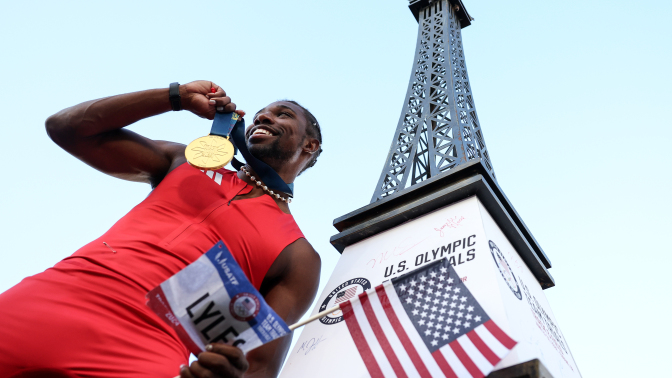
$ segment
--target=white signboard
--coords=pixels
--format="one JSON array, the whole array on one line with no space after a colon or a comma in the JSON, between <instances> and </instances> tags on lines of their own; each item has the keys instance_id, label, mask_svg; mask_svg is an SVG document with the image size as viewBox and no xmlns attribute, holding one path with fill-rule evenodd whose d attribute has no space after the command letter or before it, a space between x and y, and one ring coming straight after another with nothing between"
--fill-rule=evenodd
<instances>
[{"instance_id":1,"label":"white signboard","mask_svg":"<svg viewBox=\"0 0 672 378\"><path fill-rule=\"evenodd\" d=\"M447 257L468 288L491 318L509 335L519 343L494 369L500 369L538 358L555 378L565 378L581 376L540 285L478 199L474 196L431 213L361 241L346 248L312 312L314 314L329 308L383 282L443 257ZM340 310L306 326L290 355L281 374L283 378L310 376L318 373L322 378L335 377L370 377L352 340Z\"/></svg>"}]
</instances>

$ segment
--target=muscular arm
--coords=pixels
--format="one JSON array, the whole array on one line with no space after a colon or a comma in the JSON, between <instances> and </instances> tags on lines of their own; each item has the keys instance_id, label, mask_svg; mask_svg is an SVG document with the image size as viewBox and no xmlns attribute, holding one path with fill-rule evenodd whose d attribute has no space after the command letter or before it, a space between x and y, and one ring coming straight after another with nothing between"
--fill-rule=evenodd
<instances>
[{"instance_id":1,"label":"muscular arm","mask_svg":"<svg viewBox=\"0 0 672 378\"><path fill-rule=\"evenodd\" d=\"M142 119L166 112L171 110L167 89L154 89L109 97L85 102L63 110L49 117L46 122L47 133L55 143L74 156L96 169L113 176L132 181L146 182L155 186L175 165L177 159L184 159L183 146L175 143L151 140L131 131L123 128ZM208 81L197 81L179 87L184 109L204 118L213 119L216 107L224 107L224 111L235 111L235 106L220 87ZM209 93L214 86L216 93Z\"/></svg>"},{"instance_id":2,"label":"muscular arm","mask_svg":"<svg viewBox=\"0 0 672 378\"><path fill-rule=\"evenodd\" d=\"M267 302L285 321L289 325L296 323L309 308L315 297L318 288L321 264L319 255L305 239L299 239L287 247L276 260L267 274L261 288L261 292ZM247 358L250 368L244 377L252 378L277 376L292 340L291 335L273 341L248 353Z\"/></svg>"}]
</instances>

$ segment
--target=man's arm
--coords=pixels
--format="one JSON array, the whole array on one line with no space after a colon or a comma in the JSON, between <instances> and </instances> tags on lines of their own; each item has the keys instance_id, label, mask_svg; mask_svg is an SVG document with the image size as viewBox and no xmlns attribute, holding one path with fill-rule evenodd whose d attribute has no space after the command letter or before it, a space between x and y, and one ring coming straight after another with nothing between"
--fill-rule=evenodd
<instances>
[{"instance_id":1,"label":"man's arm","mask_svg":"<svg viewBox=\"0 0 672 378\"><path fill-rule=\"evenodd\" d=\"M261 293L267 302L288 325L295 324L308 309L315 297L319 282L321 264L319 256L305 239L299 239L283 250L271 267L262 284ZM181 378L224 377L244 377L249 378L276 377L291 344L292 336L289 335L275 340L249 352L246 357L247 361L238 348L221 344L214 345L212 350L201 353L191 367L182 369Z\"/></svg>"},{"instance_id":2,"label":"man's arm","mask_svg":"<svg viewBox=\"0 0 672 378\"><path fill-rule=\"evenodd\" d=\"M285 248L267 274L261 288L261 292L267 302L288 325L298 322L309 309L315 297L319 283L321 264L320 257L306 239L300 239ZM250 368L245 377L274 377L278 374L284 359L288 351L293 335L289 335L262 346L248 353L247 358Z\"/></svg>"},{"instance_id":3,"label":"man's arm","mask_svg":"<svg viewBox=\"0 0 672 378\"><path fill-rule=\"evenodd\" d=\"M142 119L163 113L171 110L167 88L149 90L114 96L85 102L63 110L49 117L46 122L47 133L55 143L74 156L96 169L110 175L132 181L146 182L155 186L175 165L176 160L184 158L184 146L176 143L151 140L131 131L123 128ZM216 109L222 107L228 112L234 111L236 106L221 88L210 81L196 81L179 87L183 108L203 118L213 119ZM211 94L211 88L215 88L216 92Z\"/></svg>"}]
</instances>

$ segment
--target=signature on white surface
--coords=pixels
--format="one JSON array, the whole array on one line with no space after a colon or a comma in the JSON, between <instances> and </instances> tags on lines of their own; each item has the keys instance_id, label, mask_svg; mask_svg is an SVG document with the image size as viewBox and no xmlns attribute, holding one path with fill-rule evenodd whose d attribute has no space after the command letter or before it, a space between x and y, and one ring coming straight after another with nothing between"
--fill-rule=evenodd
<instances>
[{"instance_id":1,"label":"signature on white surface","mask_svg":"<svg viewBox=\"0 0 672 378\"><path fill-rule=\"evenodd\" d=\"M377 254L376 257L368 261L367 264L371 268L375 268L375 266L381 264L385 261L393 257L399 256L411 250L415 247L420 244L428 238L421 239L423 240L415 241L412 237L408 237L404 239L396 246L390 251L390 250Z\"/></svg>"},{"instance_id":2,"label":"signature on white surface","mask_svg":"<svg viewBox=\"0 0 672 378\"><path fill-rule=\"evenodd\" d=\"M446 234L445 233L446 229L451 228L455 229L459 227L462 221L464 221L464 217L462 216L456 216L452 218L447 218L447 219L446 223L445 223L438 228L434 228L434 230L439 232L439 236L442 237Z\"/></svg>"},{"instance_id":3,"label":"signature on white surface","mask_svg":"<svg viewBox=\"0 0 672 378\"><path fill-rule=\"evenodd\" d=\"M308 355L311 351L315 350L317 346L321 343L327 339L325 339L321 338L324 336L321 336L317 338L312 338L302 343L300 347L297 352L298 353L304 352L304 355Z\"/></svg>"}]
</instances>

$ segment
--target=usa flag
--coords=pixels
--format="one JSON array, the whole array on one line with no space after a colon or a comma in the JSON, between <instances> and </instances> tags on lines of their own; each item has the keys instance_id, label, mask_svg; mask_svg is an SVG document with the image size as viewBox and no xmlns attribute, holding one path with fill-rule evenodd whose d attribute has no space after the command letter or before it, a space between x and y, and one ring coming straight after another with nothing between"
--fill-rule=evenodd
<instances>
[{"instance_id":1,"label":"usa flag","mask_svg":"<svg viewBox=\"0 0 672 378\"><path fill-rule=\"evenodd\" d=\"M371 377L485 377L501 359L505 357L517 343L513 340L492 321L463 283L447 260L443 259L409 274L386 282L340 305L346 324Z\"/></svg>"},{"instance_id":2,"label":"usa flag","mask_svg":"<svg viewBox=\"0 0 672 378\"><path fill-rule=\"evenodd\" d=\"M348 300L354 296L355 296L357 289L358 288L353 286L344 291L338 293L336 297L336 299L334 303L335 305Z\"/></svg>"}]
</instances>

